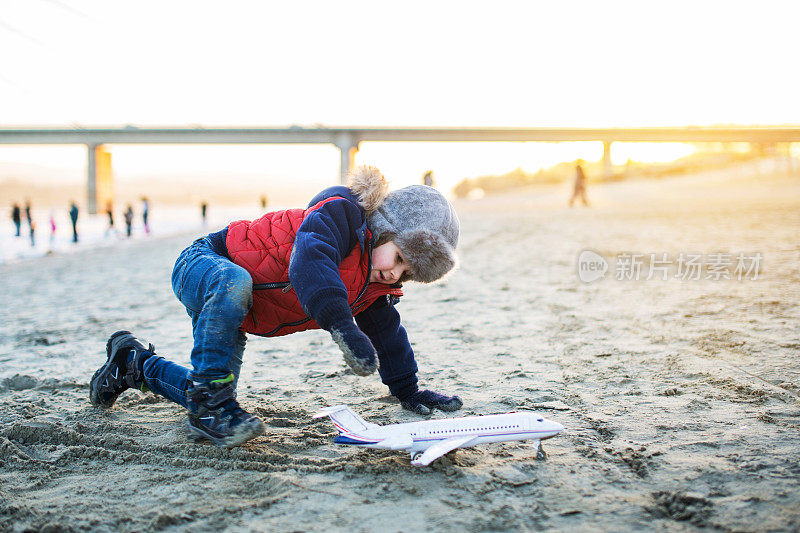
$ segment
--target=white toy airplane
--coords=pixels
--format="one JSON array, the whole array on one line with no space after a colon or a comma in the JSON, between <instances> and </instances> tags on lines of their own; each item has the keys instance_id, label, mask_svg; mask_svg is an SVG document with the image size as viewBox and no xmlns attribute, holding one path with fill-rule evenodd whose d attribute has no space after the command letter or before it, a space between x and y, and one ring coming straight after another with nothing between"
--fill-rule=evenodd
<instances>
[{"instance_id":1,"label":"white toy airplane","mask_svg":"<svg viewBox=\"0 0 800 533\"><path fill-rule=\"evenodd\" d=\"M367 422L345 405L323 408L314 418L329 416L339 432L333 443L394 450L409 450L412 459L411 463L416 466L428 465L436 459L457 448L474 446L478 444L529 439L536 439L537 454L542 453L539 441L555 436L565 428L561 425L532 412L515 412L502 414L444 419L395 424L383 426Z\"/></svg>"}]
</instances>

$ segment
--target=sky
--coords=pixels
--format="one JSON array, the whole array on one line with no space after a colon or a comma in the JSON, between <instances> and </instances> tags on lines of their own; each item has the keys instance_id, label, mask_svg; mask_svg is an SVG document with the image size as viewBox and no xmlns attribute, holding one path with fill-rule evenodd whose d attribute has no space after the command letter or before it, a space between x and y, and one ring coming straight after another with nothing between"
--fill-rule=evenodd
<instances>
[{"instance_id":1,"label":"sky","mask_svg":"<svg viewBox=\"0 0 800 533\"><path fill-rule=\"evenodd\" d=\"M800 10L797 2L612 2L449 2L328 2L216 1L0 0L0 126L275 126L324 124L330 126L473 126L576 127L799 124L796 24ZM564 144L520 143L363 143L355 162L376 164L401 183L416 180L430 167L442 182L521 167L532 171L565 159L600 159L599 143ZM301 179L335 180L338 172L338 153L330 146L298 147L153 147L111 146L115 174L120 180L160 172L228 169ZM85 165L85 148L0 147L0 160L76 168ZM615 145L613 159L668 159L690 152L686 146Z\"/></svg>"}]
</instances>

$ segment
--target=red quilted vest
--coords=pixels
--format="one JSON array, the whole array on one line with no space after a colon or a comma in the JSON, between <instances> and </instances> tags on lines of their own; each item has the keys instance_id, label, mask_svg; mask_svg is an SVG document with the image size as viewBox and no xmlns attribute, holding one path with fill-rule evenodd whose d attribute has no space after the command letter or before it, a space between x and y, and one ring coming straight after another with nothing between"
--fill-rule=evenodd
<instances>
[{"instance_id":1,"label":"red quilted vest","mask_svg":"<svg viewBox=\"0 0 800 533\"><path fill-rule=\"evenodd\" d=\"M308 209L292 209L268 213L253 221L236 221L229 224L226 240L227 251L233 262L249 271L253 281L253 306L240 327L245 332L268 337L279 336L319 327L315 321L306 315L290 283L288 275L291 252L296 233L306 216L327 202L341 197L333 197L321 201ZM379 297L386 295L402 296L402 289L393 288L386 284L369 283L370 263L370 250L364 251L357 243L354 248L342 261L339 267L339 273L348 293L348 302L354 315L365 309ZM371 235L367 229L366 243L370 241Z\"/></svg>"}]
</instances>

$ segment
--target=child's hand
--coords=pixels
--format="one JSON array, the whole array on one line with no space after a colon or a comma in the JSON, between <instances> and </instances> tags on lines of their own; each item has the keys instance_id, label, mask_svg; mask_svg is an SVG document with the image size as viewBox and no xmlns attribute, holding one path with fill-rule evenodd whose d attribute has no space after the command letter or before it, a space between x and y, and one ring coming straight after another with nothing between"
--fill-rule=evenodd
<instances>
[{"instance_id":1,"label":"child's hand","mask_svg":"<svg viewBox=\"0 0 800 533\"><path fill-rule=\"evenodd\" d=\"M427 415L431 413L433 409L439 409L443 411L455 411L460 409L463 405L462 400L457 396L448 396L429 390L422 390L414 393L400 402L403 408L421 415Z\"/></svg>"},{"instance_id":2,"label":"child's hand","mask_svg":"<svg viewBox=\"0 0 800 533\"><path fill-rule=\"evenodd\" d=\"M370 340L356 325L352 320L338 322L329 329L334 340L343 352L344 360L357 375L364 376L372 374L377 370L378 366L377 354Z\"/></svg>"}]
</instances>

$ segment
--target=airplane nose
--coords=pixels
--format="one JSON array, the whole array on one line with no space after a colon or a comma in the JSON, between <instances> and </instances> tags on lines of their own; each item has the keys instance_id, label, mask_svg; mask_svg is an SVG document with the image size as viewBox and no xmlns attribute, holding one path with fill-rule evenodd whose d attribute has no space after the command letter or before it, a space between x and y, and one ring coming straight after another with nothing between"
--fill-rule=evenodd
<instances>
[{"instance_id":1,"label":"airplane nose","mask_svg":"<svg viewBox=\"0 0 800 533\"><path fill-rule=\"evenodd\" d=\"M537 421L541 429L549 433L549 436L554 436L560 433L564 430L564 426L559 423L546 418L539 418Z\"/></svg>"},{"instance_id":2,"label":"airplane nose","mask_svg":"<svg viewBox=\"0 0 800 533\"><path fill-rule=\"evenodd\" d=\"M529 423L531 424L530 428L537 428L549 432L558 433L564 430L564 426L559 423L543 417L541 414L533 414L529 419Z\"/></svg>"}]
</instances>

